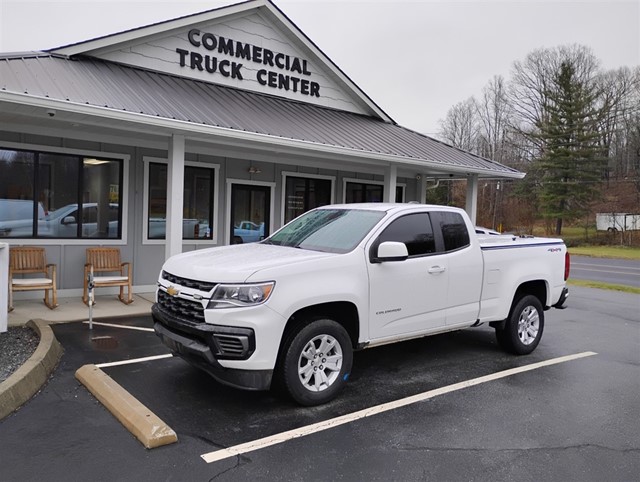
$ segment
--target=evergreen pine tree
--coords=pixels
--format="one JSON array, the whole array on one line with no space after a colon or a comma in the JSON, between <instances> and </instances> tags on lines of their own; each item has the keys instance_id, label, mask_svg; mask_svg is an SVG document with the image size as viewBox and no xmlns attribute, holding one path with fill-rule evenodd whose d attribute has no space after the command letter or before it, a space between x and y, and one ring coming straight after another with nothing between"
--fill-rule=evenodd
<instances>
[{"instance_id":1,"label":"evergreen pine tree","mask_svg":"<svg viewBox=\"0 0 640 482\"><path fill-rule=\"evenodd\" d=\"M605 166L605 160L598 142L599 138L598 127L602 113L597 106L598 94L595 82L579 77L571 61L563 61L552 78L547 96L543 119L539 124L539 136L543 146L542 156L537 162L537 166L541 173L539 189L541 213L548 222L555 220L555 235L562 235L563 220L569 221L581 217L588 211L590 203L595 199Z\"/></svg>"}]
</instances>

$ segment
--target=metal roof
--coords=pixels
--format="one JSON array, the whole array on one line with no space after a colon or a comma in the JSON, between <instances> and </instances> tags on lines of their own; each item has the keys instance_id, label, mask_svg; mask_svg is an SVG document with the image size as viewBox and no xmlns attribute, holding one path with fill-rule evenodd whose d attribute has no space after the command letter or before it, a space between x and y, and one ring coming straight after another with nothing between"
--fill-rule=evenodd
<instances>
[{"instance_id":1,"label":"metal roof","mask_svg":"<svg viewBox=\"0 0 640 482\"><path fill-rule=\"evenodd\" d=\"M352 150L387 156L391 162L403 159L425 162L431 166L441 165L444 171L449 167L497 177L522 177L521 173L509 167L464 151L398 125L375 118L270 96L88 58L69 58L40 53L25 53L21 56L13 54L0 56L0 100L4 92L97 107L181 121L188 123L260 134L276 138L304 141L310 146L331 146L345 149L345 154Z\"/></svg>"}]
</instances>

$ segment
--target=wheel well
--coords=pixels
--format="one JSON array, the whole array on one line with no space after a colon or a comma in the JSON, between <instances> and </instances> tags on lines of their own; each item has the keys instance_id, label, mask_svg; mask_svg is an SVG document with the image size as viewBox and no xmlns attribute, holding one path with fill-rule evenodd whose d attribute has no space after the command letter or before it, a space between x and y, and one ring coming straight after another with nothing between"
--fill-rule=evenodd
<instances>
[{"instance_id":1,"label":"wheel well","mask_svg":"<svg viewBox=\"0 0 640 482\"><path fill-rule=\"evenodd\" d=\"M332 302L309 306L299 310L292 315L287 322L283 335L282 340L287 340L291 332L299 328L301 323L305 324L312 319L320 317L326 317L332 319L342 325L350 336L354 349L357 344L359 336L359 320L357 308L352 302Z\"/></svg>"},{"instance_id":2,"label":"wheel well","mask_svg":"<svg viewBox=\"0 0 640 482\"><path fill-rule=\"evenodd\" d=\"M524 283L519 286L515 294L513 299L512 306L523 296L528 295L532 295L538 298L543 307L547 307L547 291L546 284L544 280L537 280L533 281L529 281Z\"/></svg>"}]
</instances>

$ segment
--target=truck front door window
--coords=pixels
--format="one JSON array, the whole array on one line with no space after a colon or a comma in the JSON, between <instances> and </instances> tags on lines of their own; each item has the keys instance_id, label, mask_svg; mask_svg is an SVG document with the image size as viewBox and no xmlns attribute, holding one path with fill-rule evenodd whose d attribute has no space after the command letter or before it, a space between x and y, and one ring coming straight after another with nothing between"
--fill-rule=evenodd
<instances>
[{"instance_id":1,"label":"truck front door window","mask_svg":"<svg viewBox=\"0 0 640 482\"><path fill-rule=\"evenodd\" d=\"M404 216L393 221L381 234L378 239L378 244L387 241L393 241L402 242L406 245L410 257L434 253L436 249L434 235L428 213L418 213Z\"/></svg>"}]
</instances>

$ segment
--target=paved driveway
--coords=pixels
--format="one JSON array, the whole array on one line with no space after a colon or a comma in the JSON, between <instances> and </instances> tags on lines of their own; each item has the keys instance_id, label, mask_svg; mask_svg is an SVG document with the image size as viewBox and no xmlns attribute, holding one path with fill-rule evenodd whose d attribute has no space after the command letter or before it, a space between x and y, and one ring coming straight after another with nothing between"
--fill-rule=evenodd
<instances>
[{"instance_id":1,"label":"paved driveway","mask_svg":"<svg viewBox=\"0 0 640 482\"><path fill-rule=\"evenodd\" d=\"M247 393L222 386L178 359L167 358L103 368L106 372L170 425L178 433L179 443L147 451L72 377L76 369L86 363L100 363L168 354L152 332L96 325L92 334L80 323L53 326L66 351L59 368L44 389L23 408L0 423L0 464L4 480L288 480L559 480L628 481L640 474L640 420L637 416L640 373L638 299L635 295L573 287L568 310L548 312L546 329L540 347L529 357L514 357L498 351L492 329L484 327L358 352L355 357L353 376L342 397L324 406L304 409L268 392ZM441 395L389 411L211 463L204 462L202 455L349 414L363 409L513 368L592 350L599 354L532 370ZM150 328L149 317L114 322L140 328Z\"/></svg>"}]
</instances>

